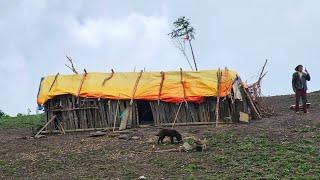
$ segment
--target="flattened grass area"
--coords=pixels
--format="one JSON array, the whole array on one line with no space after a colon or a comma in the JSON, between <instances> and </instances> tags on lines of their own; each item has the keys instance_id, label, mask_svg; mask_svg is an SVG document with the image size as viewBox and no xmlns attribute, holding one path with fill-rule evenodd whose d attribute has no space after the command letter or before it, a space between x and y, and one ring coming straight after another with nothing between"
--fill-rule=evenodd
<instances>
[{"instance_id":1,"label":"flattened grass area","mask_svg":"<svg viewBox=\"0 0 320 180\"><path fill-rule=\"evenodd\" d=\"M198 152L178 153L179 152L149 154L146 148L140 149L130 149L118 147L119 148L110 147L106 144L97 150L84 151L75 153L69 153L61 155L59 147L49 144L44 153L31 161L19 159L8 161L0 160L0 174L9 177L20 177L45 178L59 178L63 173L63 178L107 178L136 179L143 174L149 179L159 179L163 178L176 179L240 179L265 178L269 179L288 178L319 179L320 175L320 158L319 153L314 144L319 144L319 137L312 138L307 141L295 142L297 143L275 141L264 135L260 135L255 137L243 136L236 136L229 132L219 132L208 136L209 148L206 152ZM132 151L141 152L145 151L146 153L136 154ZM114 157L117 155L121 155L121 157Z\"/></svg>"},{"instance_id":2,"label":"flattened grass area","mask_svg":"<svg viewBox=\"0 0 320 180\"><path fill-rule=\"evenodd\" d=\"M1 117L0 120L0 129L16 129L23 128L25 129L36 128L44 124L44 118L42 114L38 114L40 115L26 115L14 117Z\"/></svg>"}]
</instances>

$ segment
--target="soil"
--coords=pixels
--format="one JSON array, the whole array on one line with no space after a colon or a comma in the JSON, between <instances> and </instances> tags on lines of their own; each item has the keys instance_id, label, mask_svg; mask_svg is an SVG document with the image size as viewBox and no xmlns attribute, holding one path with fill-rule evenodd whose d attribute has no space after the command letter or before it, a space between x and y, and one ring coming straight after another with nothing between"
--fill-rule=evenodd
<instances>
[{"instance_id":1,"label":"soil","mask_svg":"<svg viewBox=\"0 0 320 180\"><path fill-rule=\"evenodd\" d=\"M249 178L268 177L275 178L290 177L301 164L292 163L293 171L277 173L277 169L283 165L275 166L274 176L269 176L268 167L269 157L277 157L272 150L264 149L259 143L254 147L245 147L243 151L248 152L238 152L244 141L246 146L257 143L262 139L268 148L279 146L288 148L287 144L313 148L307 163L313 166L320 163L320 92L315 92L308 95L311 105L310 114L297 114L288 108L294 102L294 96L277 96L265 98L266 102L274 107L276 115L259 120L253 120L248 124L239 124L223 125L218 128L211 126L199 126L175 127L185 138L192 137L199 139L208 138L210 141L208 150L204 152L179 152L151 153L152 147L155 143L155 151L176 148L180 145L170 145L169 140L163 145L157 145L155 136L159 129L154 127L134 129L120 133L107 132L107 136L97 137L89 137L91 132L71 133L64 135L51 135L38 139L31 138L31 129L0 129L0 178L5 179L85 179L89 178L108 179L136 179L140 176L144 176L150 179L182 179L187 178L200 179L225 177L230 178ZM261 159L250 161L238 158L239 154L244 155L261 156L263 152L268 152L266 160L262 164L257 164ZM308 171L302 171L300 175L309 175L316 178L320 176L318 167L309 167ZM233 154L226 153L233 148L237 151ZM121 134L125 134L127 138L118 139ZM237 164L232 158L237 159L243 163ZM250 168L244 169L246 163L250 164ZM303 154L297 152L292 158ZM220 143L219 137L225 140ZM141 137L133 140L133 136ZM237 143L237 148L232 144Z\"/></svg>"}]
</instances>

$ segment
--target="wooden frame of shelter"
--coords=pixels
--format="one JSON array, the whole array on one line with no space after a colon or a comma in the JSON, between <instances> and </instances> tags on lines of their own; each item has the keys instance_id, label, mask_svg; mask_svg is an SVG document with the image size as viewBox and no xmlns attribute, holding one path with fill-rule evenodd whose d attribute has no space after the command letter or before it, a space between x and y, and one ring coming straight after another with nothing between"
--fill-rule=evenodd
<instances>
[{"instance_id":1,"label":"wooden frame of shelter","mask_svg":"<svg viewBox=\"0 0 320 180\"><path fill-rule=\"evenodd\" d=\"M183 91L183 101L179 103L163 102L160 97L165 73L161 71L161 78L158 99L149 101L143 100L134 100L135 93L139 82L138 78L132 92L132 97L128 99L89 98L80 97L79 94L86 77L87 73L84 74L78 91L78 95L65 94L56 96L43 104L47 123L56 113L60 113L62 119L61 123L66 132L73 131L79 131L105 129L118 129L124 117L123 112L131 113L125 117L130 117L130 126L128 123L126 128L138 127L144 122L143 115L140 111L144 111L144 108L148 108L152 118L151 125L160 126L198 125L213 124L235 123L240 121L240 112L248 114L253 119L260 119L261 117L258 107L254 103L241 79L237 77L232 84L231 92L226 97L219 97L219 92L217 97L212 96L204 97L202 102L186 102L186 95L182 69L181 70L181 84ZM44 131L55 131L56 127L55 123L51 121ZM221 75L220 69L217 74L219 84L217 88L220 92ZM104 79L102 83L104 85L108 80L112 78L115 73L112 70L112 74ZM51 91L53 85L56 81L59 74L57 74L50 88ZM130 106L130 111L125 110ZM142 73L140 71L140 77Z\"/></svg>"}]
</instances>

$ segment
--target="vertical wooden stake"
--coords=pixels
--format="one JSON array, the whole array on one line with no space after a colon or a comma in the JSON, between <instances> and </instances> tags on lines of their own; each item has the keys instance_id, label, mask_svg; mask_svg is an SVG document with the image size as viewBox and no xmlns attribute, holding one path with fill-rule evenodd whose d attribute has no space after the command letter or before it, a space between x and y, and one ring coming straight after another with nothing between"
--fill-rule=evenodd
<instances>
[{"instance_id":1,"label":"vertical wooden stake","mask_svg":"<svg viewBox=\"0 0 320 180\"><path fill-rule=\"evenodd\" d=\"M161 73L161 80L159 89L158 98L158 107L160 104L160 100L162 89L165 76L165 74L162 70Z\"/></svg>"},{"instance_id":2,"label":"vertical wooden stake","mask_svg":"<svg viewBox=\"0 0 320 180\"><path fill-rule=\"evenodd\" d=\"M215 112L216 118L216 127L218 127L219 123L220 114L219 114L220 98L220 90L221 72L219 67L217 74L217 99Z\"/></svg>"},{"instance_id":3,"label":"vertical wooden stake","mask_svg":"<svg viewBox=\"0 0 320 180\"><path fill-rule=\"evenodd\" d=\"M117 103L115 116L114 119L113 132L115 131L116 121L117 119L119 106L120 100L118 99Z\"/></svg>"}]
</instances>

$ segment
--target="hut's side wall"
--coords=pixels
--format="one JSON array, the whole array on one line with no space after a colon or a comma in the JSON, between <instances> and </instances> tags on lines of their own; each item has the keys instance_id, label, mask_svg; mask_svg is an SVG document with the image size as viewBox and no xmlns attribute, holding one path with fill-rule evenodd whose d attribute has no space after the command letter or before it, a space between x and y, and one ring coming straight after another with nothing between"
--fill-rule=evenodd
<instances>
[{"instance_id":1,"label":"hut's side wall","mask_svg":"<svg viewBox=\"0 0 320 180\"><path fill-rule=\"evenodd\" d=\"M90 99L78 98L74 96L68 95L64 95L62 96L58 96L53 99L48 101L45 105L46 117L48 121L53 115L61 113L62 124L65 130L80 129L97 128L114 127L114 120L116 119L116 127L120 127L120 118L121 114L129 105L129 101L119 101L119 105L117 100L94 99ZM134 102L133 106L133 110L128 112L132 113L132 126L138 125L138 114L136 109L136 105ZM55 126L53 122L48 126L47 130L54 130ZM116 110L118 115L115 118ZM60 105L61 107L58 109L56 108Z\"/></svg>"},{"instance_id":2,"label":"hut's side wall","mask_svg":"<svg viewBox=\"0 0 320 180\"><path fill-rule=\"evenodd\" d=\"M207 97L204 102L200 103L183 103L179 112L178 111L180 104L175 104L162 102L158 104L158 102L149 102L152 110L154 121L154 125L162 126L160 125L163 124L173 123L173 122L177 113L176 123L182 123L191 124L194 122L215 122L216 117L215 115L216 103L217 101L215 97ZM219 108L220 118L219 122L239 122L239 112L249 112L248 106L246 105L246 101L234 100L233 101L227 97L220 101Z\"/></svg>"},{"instance_id":3,"label":"hut's side wall","mask_svg":"<svg viewBox=\"0 0 320 180\"><path fill-rule=\"evenodd\" d=\"M48 101L45 106L47 121L54 115L58 114L61 116L63 128L67 130L98 128L106 128L114 126L114 120L116 119L115 128L119 127L120 125L122 113L124 112L129 105L129 101L120 100L92 99L78 98L71 95L62 95ZM217 101L215 97L208 97L201 103L183 103L177 117L176 123L182 123L191 124L194 122L215 122L215 115L216 103ZM232 98L228 96L220 100L219 108L220 118L219 122L239 122L239 112L241 111L250 114L250 109L245 98L243 101L230 99ZM153 124L160 127L162 124L173 123L174 120L179 108L179 104L168 103L164 102L150 101L149 103L151 108L154 122ZM127 112L131 113L129 123L131 127L139 126L139 121L137 104L133 102L133 109ZM53 122L48 126L47 130L52 130L56 129L54 122Z\"/></svg>"}]
</instances>

